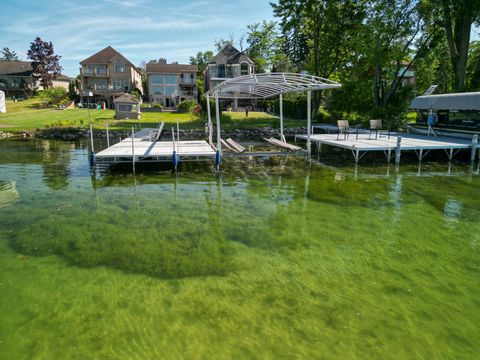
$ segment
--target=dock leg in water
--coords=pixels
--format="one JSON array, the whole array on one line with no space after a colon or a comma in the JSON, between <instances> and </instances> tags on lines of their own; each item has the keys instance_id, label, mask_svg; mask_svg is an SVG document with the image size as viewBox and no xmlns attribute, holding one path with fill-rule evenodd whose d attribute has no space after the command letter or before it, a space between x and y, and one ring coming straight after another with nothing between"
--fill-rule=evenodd
<instances>
[{"instance_id":1,"label":"dock leg in water","mask_svg":"<svg viewBox=\"0 0 480 360\"><path fill-rule=\"evenodd\" d=\"M476 134L474 135L473 135L471 147L471 162L474 163L475 161L476 156L476 152L478 140L478 135Z\"/></svg>"},{"instance_id":2,"label":"dock leg in water","mask_svg":"<svg viewBox=\"0 0 480 360\"><path fill-rule=\"evenodd\" d=\"M397 137L397 142L395 156L395 163L398 165L400 163L401 151L401 143L402 137L400 136Z\"/></svg>"}]
</instances>

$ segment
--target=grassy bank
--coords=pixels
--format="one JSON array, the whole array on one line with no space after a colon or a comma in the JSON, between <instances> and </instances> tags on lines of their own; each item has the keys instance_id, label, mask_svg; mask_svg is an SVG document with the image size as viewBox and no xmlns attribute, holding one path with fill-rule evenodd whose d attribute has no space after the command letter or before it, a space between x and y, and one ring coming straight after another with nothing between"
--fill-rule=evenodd
<instances>
[{"instance_id":1,"label":"grassy bank","mask_svg":"<svg viewBox=\"0 0 480 360\"><path fill-rule=\"evenodd\" d=\"M0 131L18 132L51 127L89 127L89 116L95 128L102 129L108 124L111 129L128 129L134 125L142 127L156 127L159 122L165 122L166 129L176 125L178 120L182 129L203 129L206 119L192 114L185 114L174 112L142 113L141 120L114 120L114 110L100 110L74 109L59 110L47 109L38 109L40 101L34 98L18 102L7 101L7 114L0 114ZM244 112L224 112L222 119L222 125L223 129L270 127L279 127L279 119L262 112L250 112L247 119ZM306 126L306 120L285 119L285 127L291 127Z\"/></svg>"}]
</instances>

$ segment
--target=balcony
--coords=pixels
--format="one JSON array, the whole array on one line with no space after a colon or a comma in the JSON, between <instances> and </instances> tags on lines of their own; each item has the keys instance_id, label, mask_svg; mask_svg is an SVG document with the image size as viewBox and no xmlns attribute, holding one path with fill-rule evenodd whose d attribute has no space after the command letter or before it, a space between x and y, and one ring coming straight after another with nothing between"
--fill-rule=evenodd
<instances>
[{"instance_id":1,"label":"balcony","mask_svg":"<svg viewBox=\"0 0 480 360\"><path fill-rule=\"evenodd\" d=\"M80 68L80 73L82 76L93 77L105 78L109 77L110 74L108 69L95 69L95 71L92 69L84 68Z\"/></svg>"},{"instance_id":2,"label":"balcony","mask_svg":"<svg viewBox=\"0 0 480 360\"><path fill-rule=\"evenodd\" d=\"M179 83L182 84L190 84L195 85L197 79L195 78L183 77L185 78L180 77L179 79Z\"/></svg>"},{"instance_id":3,"label":"balcony","mask_svg":"<svg viewBox=\"0 0 480 360\"><path fill-rule=\"evenodd\" d=\"M178 95L182 97L192 97L196 96L197 91L188 91L184 90L182 91L178 91Z\"/></svg>"}]
</instances>

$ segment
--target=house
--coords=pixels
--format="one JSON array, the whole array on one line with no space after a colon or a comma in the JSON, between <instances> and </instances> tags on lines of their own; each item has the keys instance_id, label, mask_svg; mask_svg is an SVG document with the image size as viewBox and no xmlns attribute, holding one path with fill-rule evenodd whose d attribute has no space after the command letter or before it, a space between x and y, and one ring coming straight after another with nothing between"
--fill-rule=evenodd
<instances>
[{"instance_id":1,"label":"house","mask_svg":"<svg viewBox=\"0 0 480 360\"><path fill-rule=\"evenodd\" d=\"M159 103L166 109L175 109L180 102L190 99L197 100L197 87L196 82L198 69L197 65L190 65L174 63L168 64L165 59L160 59L159 63L148 63L146 66L146 71L148 82L148 89L150 102Z\"/></svg>"},{"instance_id":2,"label":"house","mask_svg":"<svg viewBox=\"0 0 480 360\"><path fill-rule=\"evenodd\" d=\"M120 96L125 92L129 92L136 90L143 94L141 75L134 64L113 48L109 46L80 62L80 74L81 102L84 103L83 92L91 92L93 95L93 99L89 99L90 102L105 101L109 108L113 108L113 98Z\"/></svg>"},{"instance_id":3,"label":"house","mask_svg":"<svg viewBox=\"0 0 480 360\"><path fill-rule=\"evenodd\" d=\"M207 91L229 78L233 78L245 75L250 75L254 73L254 63L245 53L241 52L232 45L228 43L219 53L215 55L209 63L204 73L205 83L205 90Z\"/></svg>"},{"instance_id":4,"label":"house","mask_svg":"<svg viewBox=\"0 0 480 360\"><path fill-rule=\"evenodd\" d=\"M52 87L61 87L68 91L70 83L73 81L73 78L67 76L62 74L61 74L52 80Z\"/></svg>"},{"instance_id":5,"label":"house","mask_svg":"<svg viewBox=\"0 0 480 360\"><path fill-rule=\"evenodd\" d=\"M27 97L32 95L39 87L37 82L33 77L33 70L30 62L22 61L0 61L0 90L4 91L7 97Z\"/></svg>"}]
</instances>

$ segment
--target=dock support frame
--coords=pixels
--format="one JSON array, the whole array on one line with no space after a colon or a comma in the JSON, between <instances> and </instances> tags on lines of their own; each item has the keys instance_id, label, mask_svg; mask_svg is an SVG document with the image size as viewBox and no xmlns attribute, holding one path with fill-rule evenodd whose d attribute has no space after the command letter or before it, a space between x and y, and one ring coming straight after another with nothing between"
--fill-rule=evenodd
<instances>
[{"instance_id":1,"label":"dock support frame","mask_svg":"<svg viewBox=\"0 0 480 360\"><path fill-rule=\"evenodd\" d=\"M212 123L211 115L210 102L210 98L208 94L206 96L207 107L208 123L207 121L208 129L208 141L210 145L213 145L213 137L212 132L213 134Z\"/></svg>"},{"instance_id":2,"label":"dock support frame","mask_svg":"<svg viewBox=\"0 0 480 360\"><path fill-rule=\"evenodd\" d=\"M90 163L93 165L95 162L94 142L93 137L93 126L90 122L90 134L91 144L90 159Z\"/></svg>"},{"instance_id":3,"label":"dock support frame","mask_svg":"<svg viewBox=\"0 0 480 360\"><path fill-rule=\"evenodd\" d=\"M220 118L219 99L219 95L217 90L215 93L215 106L216 116L217 136L217 146L215 159L216 161L217 171L219 171L220 165L221 164L222 152L221 145L222 147L221 141L221 137Z\"/></svg>"},{"instance_id":4,"label":"dock support frame","mask_svg":"<svg viewBox=\"0 0 480 360\"><path fill-rule=\"evenodd\" d=\"M280 94L279 97L279 106L280 124L280 140L284 142L286 142L286 140L284 134L283 114L283 94Z\"/></svg>"},{"instance_id":5,"label":"dock support frame","mask_svg":"<svg viewBox=\"0 0 480 360\"><path fill-rule=\"evenodd\" d=\"M399 165L398 164L400 163L401 153L401 145L402 137L399 135L398 134L396 147L395 152L395 164Z\"/></svg>"},{"instance_id":6,"label":"dock support frame","mask_svg":"<svg viewBox=\"0 0 480 360\"><path fill-rule=\"evenodd\" d=\"M307 92L307 158L310 163L311 161L311 92L309 89Z\"/></svg>"},{"instance_id":7,"label":"dock support frame","mask_svg":"<svg viewBox=\"0 0 480 360\"><path fill-rule=\"evenodd\" d=\"M472 163L474 163L476 158L476 152L478 141L478 136L476 133L472 138L471 151L471 155L470 159Z\"/></svg>"}]
</instances>

